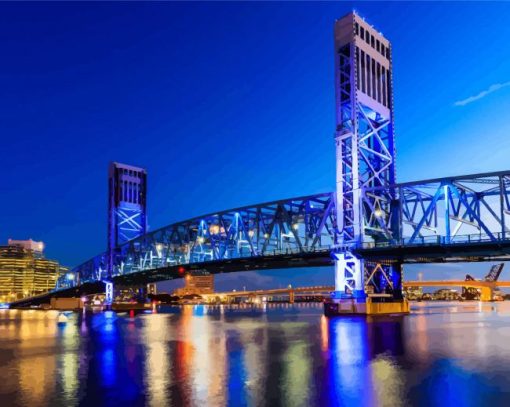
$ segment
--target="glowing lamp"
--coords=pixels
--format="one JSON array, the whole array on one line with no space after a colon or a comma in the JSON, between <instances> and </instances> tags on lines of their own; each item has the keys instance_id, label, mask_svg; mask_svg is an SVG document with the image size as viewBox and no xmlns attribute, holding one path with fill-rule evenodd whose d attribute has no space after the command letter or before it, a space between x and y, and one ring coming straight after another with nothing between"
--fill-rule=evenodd
<instances>
[{"instance_id":1,"label":"glowing lamp","mask_svg":"<svg viewBox=\"0 0 510 407\"><path fill-rule=\"evenodd\" d=\"M377 209L374 211L374 215L377 217L382 217L383 215L383 211L379 209Z\"/></svg>"}]
</instances>

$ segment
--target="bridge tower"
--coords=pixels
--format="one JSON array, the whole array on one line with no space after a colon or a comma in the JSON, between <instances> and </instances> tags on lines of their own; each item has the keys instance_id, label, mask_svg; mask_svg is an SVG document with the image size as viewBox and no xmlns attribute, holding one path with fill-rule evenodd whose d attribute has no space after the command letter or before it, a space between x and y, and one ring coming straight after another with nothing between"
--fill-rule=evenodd
<instances>
[{"instance_id":1,"label":"bridge tower","mask_svg":"<svg viewBox=\"0 0 510 407\"><path fill-rule=\"evenodd\" d=\"M108 257L107 278L111 279L114 269L116 249L119 245L145 234L147 229L146 201L147 191L147 173L145 169L124 164L113 162L109 165L108 202Z\"/></svg>"},{"instance_id":2,"label":"bridge tower","mask_svg":"<svg viewBox=\"0 0 510 407\"><path fill-rule=\"evenodd\" d=\"M334 254L335 260L335 298L352 298L361 303L365 302L365 291L369 289L375 292L393 292L401 298L401 273L399 264L371 264L353 255L351 251L355 247L382 239L397 238L388 235L397 221L392 211L396 197L386 187L395 184L395 141L393 127L392 75L391 44L386 38L362 18L353 12L336 21L334 30L335 40L336 142L336 205L339 236L338 247ZM382 192L365 192L380 187Z\"/></svg>"}]
</instances>

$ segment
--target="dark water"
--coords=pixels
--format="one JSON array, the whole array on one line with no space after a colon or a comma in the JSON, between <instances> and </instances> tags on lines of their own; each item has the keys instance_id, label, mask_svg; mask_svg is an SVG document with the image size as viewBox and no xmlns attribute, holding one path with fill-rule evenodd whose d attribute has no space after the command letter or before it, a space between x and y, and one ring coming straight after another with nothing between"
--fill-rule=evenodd
<instances>
[{"instance_id":1,"label":"dark water","mask_svg":"<svg viewBox=\"0 0 510 407\"><path fill-rule=\"evenodd\" d=\"M195 306L162 310L154 314L142 314L130 319L128 314L101 313L92 315L70 314L68 324L59 327L55 311L0 311L0 406L144 405L207 406L302 406L325 405L357 406L442 405L510 405L510 303L482 304L433 303L413 305L413 314L403 317L353 318L327 319L321 315L321 305L283 305L264 308L215 308Z\"/></svg>"}]
</instances>

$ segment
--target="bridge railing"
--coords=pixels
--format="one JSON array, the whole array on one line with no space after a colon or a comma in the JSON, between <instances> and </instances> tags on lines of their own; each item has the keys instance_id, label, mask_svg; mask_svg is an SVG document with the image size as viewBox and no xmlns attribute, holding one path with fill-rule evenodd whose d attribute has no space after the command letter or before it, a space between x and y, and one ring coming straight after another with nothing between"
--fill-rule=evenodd
<instances>
[{"instance_id":1,"label":"bridge railing","mask_svg":"<svg viewBox=\"0 0 510 407\"><path fill-rule=\"evenodd\" d=\"M496 233L490 236L488 235L481 235L477 234L471 235L458 235L453 239L448 242L445 236L422 236L412 240L409 238L395 239L380 241L365 241L361 243L360 247L364 249L394 247L400 246L404 247L419 246L428 246L447 245L449 246L459 244L472 244L481 243L500 242L504 240L510 240L510 235L508 234Z\"/></svg>"}]
</instances>

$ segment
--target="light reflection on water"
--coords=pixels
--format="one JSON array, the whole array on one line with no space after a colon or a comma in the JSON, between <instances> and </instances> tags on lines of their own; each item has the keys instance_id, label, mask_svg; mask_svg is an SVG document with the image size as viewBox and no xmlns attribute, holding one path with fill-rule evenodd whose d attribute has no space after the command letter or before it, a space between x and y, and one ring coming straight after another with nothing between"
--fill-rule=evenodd
<instances>
[{"instance_id":1,"label":"light reflection on water","mask_svg":"<svg viewBox=\"0 0 510 407\"><path fill-rule=\"evenodd\" d=\"M438 405L507 405L510 380L510 303L481 304L477 303L413 303L413 314L406 316L359 318L324 318L320 304L285 305L261 307L219 307L192 306L160 308L157 313L132 316L127 313L70 314L68 324L57 325L58 312L0 310L0 365L3 369L0 384L0 406L82 405L213 406L231 405L270 406L352 405L361 406Z\"/></svg>"}]
</instances>

